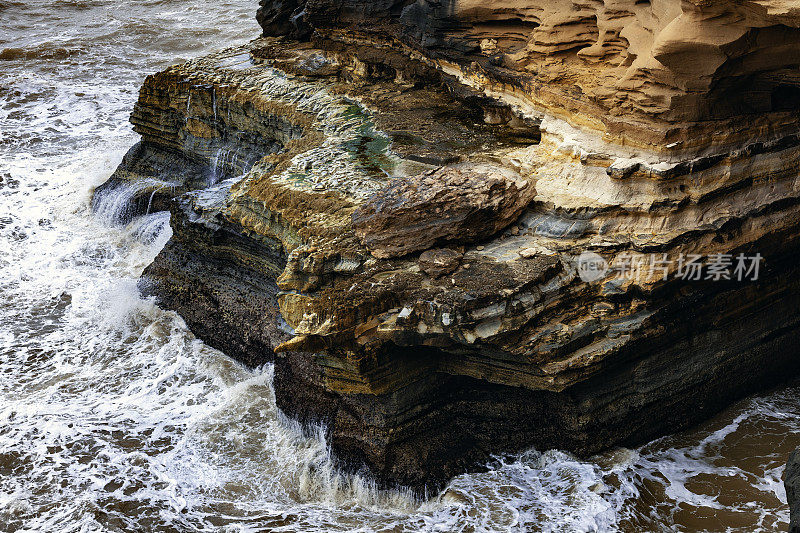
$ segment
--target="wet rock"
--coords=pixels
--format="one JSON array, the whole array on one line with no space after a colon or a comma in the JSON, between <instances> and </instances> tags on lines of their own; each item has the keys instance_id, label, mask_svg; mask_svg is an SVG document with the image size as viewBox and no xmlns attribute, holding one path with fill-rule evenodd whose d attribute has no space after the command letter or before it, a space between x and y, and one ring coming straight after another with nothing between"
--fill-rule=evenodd
<instances>
[{"instance_id":1,"label":"wet rock","mask_svg":"<svg viewBox=\"0 0 800 533\"><path fill-rule=\"evenodd\" d=\"M305 0L261 0L256 16L257 20L262 27L264 36L287 36L298 39L304 39L310 35L312 28L305 20Z\"/></svg>"},{"instance_id":2,"label":"wet rock","mask_svg":"<svg viewBox=\"0 0 800 533\"><path fill-rule=\"evenodd\" d=\"M274 348L291 337L291 331L281 319L277 304L278 289L275 279L286 263L286 255L280 243L263 238L255 239L239 226L226 221L221 212L230 188L230 183L182 195L171 204L171 222L175 237L169 241L153 263L146 268L139 283L142 294L157 296L160 305L179 312L193 332L212 346L251 366L259 366L271 360Z\"/></svg>"},{"instance_id":3,"label":"wet rock","mask_svg":"<svg viewBox=\"0 0 800 533\"><path fill-rule=\"evenodd\" d=\"M353 226L362 242L376 258L397 257L453 242L471 243L494 235L515 221L535 196L535 188L524 178L511 170L490 164L471 164L465 163L406 178L393 180L386 189L378 193L353 214Z\"/></svg>"},{"instance_id":4,"label":"wet rock","mask_svg":"<svg viewBox=\"0 0 800 533\"><path fill-rule=\"evenodd\" d=\"M789 529L789 533L800 533L800 447L790 454L785 471L784 480L787 497L791 512L791 520Z\"/></svg>"},{"instance_id":5,"label":"wet rock","mask_svg":"<svg viewBox=\"0 0 800 533\"><path fill-rule=\"evenodd\" d=\"M429 250L422 253L419 259L420 268L431 277L436 278L452 273L458 268L463 254L457 251L446 248L441 249Z\"/></svg>"}]
</instances>

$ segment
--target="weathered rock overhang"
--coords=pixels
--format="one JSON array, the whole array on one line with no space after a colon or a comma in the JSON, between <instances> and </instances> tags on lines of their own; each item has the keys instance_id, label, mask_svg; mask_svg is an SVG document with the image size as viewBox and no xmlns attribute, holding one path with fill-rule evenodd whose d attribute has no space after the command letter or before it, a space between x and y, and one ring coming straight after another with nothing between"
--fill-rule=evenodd
<instances>
[{"instance_id":1,"label":"weathered rock overhang","mask_svg":"<svg viewBox=\"0 0 800 533\"><path fill-rule=\"evenodd\" d=\"M800 15L792 4L775 0L701 1L656 0L645 2L626 0L610 3L561 0L530 2L476 2L469 0L438 2L393 0L366 3L354 0L321 0L286 2L263 1L259 16L265 35L288 35L312 40L318 47L355 50L362 43L383 50L405 50L490 97L511 104L519 116L534 120L546 114L601 135L603 142L649 151L674 161L727 152L745 142L755 130L761 138L778 138L794 132L792 115L800 105L800 38Z\"/></svg>"}]
</instances>

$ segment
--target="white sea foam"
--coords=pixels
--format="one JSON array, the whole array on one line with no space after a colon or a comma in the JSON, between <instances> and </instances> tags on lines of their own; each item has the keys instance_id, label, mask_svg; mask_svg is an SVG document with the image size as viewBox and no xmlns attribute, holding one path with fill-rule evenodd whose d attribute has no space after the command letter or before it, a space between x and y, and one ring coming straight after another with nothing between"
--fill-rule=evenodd
<instances>
[{"instance_id":1,"label":"white sea foam","mask_svg":"<svg viewBox=\"0 0 800 533\"><path fill-rule=\"evenodd\" d=\"M176 183L152 178L144 178L131 182L126 181L118 183L114 186L95 192L93 200L93 209L95 216L104 222L112 224L128 221L136 214L134 202L141 198L148 198L147 206L144 210L146 216L152 214L153 199L156 194L175 189L178 185Z\"/></svg>"}]
</instances>

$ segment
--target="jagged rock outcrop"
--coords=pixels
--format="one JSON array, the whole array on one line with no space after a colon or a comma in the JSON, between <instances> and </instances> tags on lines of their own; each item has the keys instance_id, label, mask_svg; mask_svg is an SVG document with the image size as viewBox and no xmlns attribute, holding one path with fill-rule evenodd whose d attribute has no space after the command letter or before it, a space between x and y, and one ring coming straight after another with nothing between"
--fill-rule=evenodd
<instances>
[{"instance_id":1,"label":"jagged rock outcrop","mask_svg":"<svg viewBox=\"0 0 800 533\"><path fill-rule=\"evenodd\" d=\"M685 427L753 391L798 373L800 330L800 78L800 11L789 1L650 0L513 2L308 0L304 2L263 2L259 17L269 37L171 68L146 80L132 120L143 138L109 183L151 184L154 177L170 184L173 238L144 275L141 287L181 314L201 339L252 365L274 359L276 399L284 412L303 421L324 422L335 454L354 469L366 464L381 482L433 487L494 453L534 446L590 454L616 444L630 445Z\"/></svg>"},{"instance_id":2,"label":"jagged rock outcrop","mask_svg":"<svg viewBox=\"0 0 800 533\"><path fill-rule=\"evenodd\" d=\"M569 0L479 2L471 0L428 1L390 0L369 3L358 0L308 0L304 5L304 18L316 29L316 41L346 46L353 34L368 35L375 42L391 46L392 39L420 50L449 74L486 93L513 102L518 112L537 117L543 112L602 133L606 140L683 158L744 142L751 119L766 131L788 131L783 121L757 115L796 108L800 97L798 75L800 11L795 3L778 0L650 0L577 1ZM721 130L727 133L717 138L708 138Z\"/></svg>"}]
</instances>

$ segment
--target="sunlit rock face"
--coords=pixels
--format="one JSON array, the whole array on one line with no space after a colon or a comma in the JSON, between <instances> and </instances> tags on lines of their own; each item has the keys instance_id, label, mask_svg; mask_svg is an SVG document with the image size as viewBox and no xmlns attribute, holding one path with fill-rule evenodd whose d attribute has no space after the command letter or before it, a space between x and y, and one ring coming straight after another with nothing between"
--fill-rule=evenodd
<instances>
[{"instance_id":1,"label":"sunlit rock face","mask_svg":"<svg viewBox=\"0 0 800 533\"><path fill-rule=\"evenodd\" d=\"M718 0L608 0L476 1L470 0L362 2L358 1L310 0L301 9L303 20L314 25L318 37L346 41L357 34L372 33L382 39L393 38L419 50L466 83L515 103L521 112L537 115L546 110L549 114L570 120L575 125L591 127L611 140L681 157L744 141L748 129L762 134L792 130L784 121L763 118L762 114L795 110L800 102L798 64L800 56L800 9L795 2L775 0L736 1ZM262 11L283 3L264 1ZM265 25L266 34L276 35L275 27ZM722 129L720 120L731 120Z\"/></svg>"},{"instance_id":2,"label":"sunlit rock face","mask_svg":"<svg viewBox=\"0 0 800 533\"><path fill-rule=\"evenodd\" d=\"M589 454L617 444L629 445L685 427L750 392L798 373L800 262L800 78L799 8L791 2L610 1L466 2L263 1L258 15L266 36L247 45L173 67L147 79L132 119L143 139L111 180L150 184L155 177L171 185L157 193L161 205L171 193L173 238L143 277L142 288L179 313L202 339L251 365L275 360L275 395L283 411L305 422L323 422L336 455L350 468L368 466L382 483L434 487L457 473L478 467L488 455L533 446Z\"/></svg>"}]
</instances>

